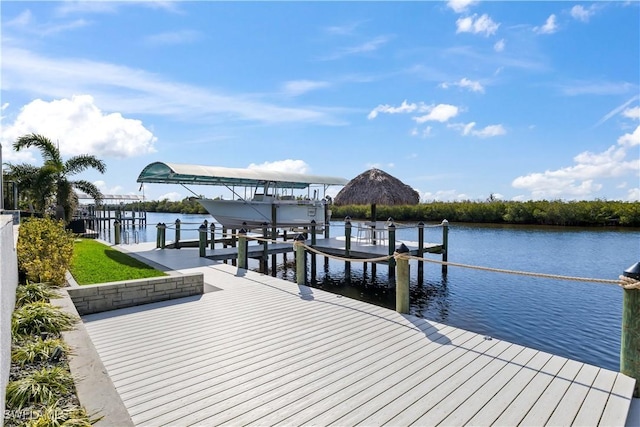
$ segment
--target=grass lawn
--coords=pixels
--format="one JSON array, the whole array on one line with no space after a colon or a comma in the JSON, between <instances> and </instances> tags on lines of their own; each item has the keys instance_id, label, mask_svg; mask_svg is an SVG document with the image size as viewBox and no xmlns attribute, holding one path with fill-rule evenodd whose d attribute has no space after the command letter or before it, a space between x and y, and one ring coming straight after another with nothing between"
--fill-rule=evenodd
<instances>
[{"instance_id":1,"label":"grass lawn","mask_svg":"<svg viewBox=\"0 0 640 427\"><path fill-rule=\"evenodd\" d=\"M157 270L132 257L101 243L91 239L77 239L74 244L74 252L70 272L79 285L83 285L108 282L164 276L167 274Z\"/></svg>"}]
</instances>

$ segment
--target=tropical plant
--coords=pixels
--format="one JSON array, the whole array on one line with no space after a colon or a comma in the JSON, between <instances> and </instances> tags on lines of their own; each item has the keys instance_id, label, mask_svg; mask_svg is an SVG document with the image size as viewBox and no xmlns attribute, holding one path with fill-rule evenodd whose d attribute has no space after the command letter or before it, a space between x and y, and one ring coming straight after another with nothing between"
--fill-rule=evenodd
<instances>
[{"instance_id":1,"label":"tropical plant","mask_svg":"<svg viewBox=\"0 0 640 427\"><path fill-rule=\"evenodd\" d=\"M54 286L64 286L66 279L66 272L70 265L73 254L73 235L64 228L64 224L60 221L44 218L31 218L20 225L17 245L18 267L26 276L27 280L49 283Z\"/></svg>"},{"instance_id":2,"label":"tropical plant","mask_svg":"<svg viewBox=\"0 0 640 427\"><path fill-rule=\"evenodd\" d=\"M98 421L90 418L85 409L73 405L63 406L57 401L55 404L46 406L43 410L39 411L40 415L37 419L29 420L24 427L89 427Z\"/></svg>"},{"instance_id":3,"label":"tropical plant","mask_svg":"<svg viewBox=\"0 0 640 427\"><path fill-rule=\"evenodd\" d=\"M31 404L38 403L50 404L55 402L60 395L66 395L69 391L73 390L74 384L71 374L65 369L56 365L55 367L47 367L37 370L22 378L9 382L6 388L6 403L9 408L19 410Z\"/></svg>"},{"instance_id":4,"label":"tropical plant","mask_svg":"<svg viewBox=\"0 0 640 427\"><path fill-rule=\"evenodd\" d=\"M17 182L22 197L26 198L36 211L46 214L51 202L55 203L57 216L59 211L63 214L62 218L66 221L70 220L74 209L77 204L77 196L73 190L75 188L94 198L96 204L102 202L103 196L99 189L91 182L84 180L70 180L70 176L77 174L89 168L97 169L101 174L107 170L103 161L92 155L85 154L74 156L63 162L59 148L44 136L33 133L19 137L12 146L17 151L26 148L34 147L39 149L44 162L44 166L38 167L28 164L8 164L8 179Z\"/></svg>"},{"instance_id":5,"label":"tropical plant","mask_svg":"<svg viewBox=\"0 0 640 427\"><path fill-rule=\"evenodd\" d=\"M58 338L51 338L43 339L39 336L34 339L30 339L20 342L12 348L11 357L12 363L22 366L33 363L50 360L56 353L61 351L64 355L70 351L68 345L62 340Z\"/></svg>"},{"instance_id":6,"label":"tropical plant","mask_svg":"<svg viewBox=\"0 0 640 427\"><path fill-rule=\"evenodd\" d=\"M16 300L15 307L21 307L27 304L40 301L48 302L51 298L55 298L60 295L46 283L38 283L27 281L27 283L22 285L18 285L16 289Z\"/></svg>"},{"instance_id":7,"label":"tropical plant","mask_svg":"<svg viewBox=\"0 0 640 427\"><path fill-rule=\"evenodd\" d=\"M11 324L12 336L16 339L23 338L29 336L47 334L58 334L63 331L71 329L76 321L75 317L48 303L42 302L35 302L16 309L13 314Z\"/></svg>"}]
</instances>

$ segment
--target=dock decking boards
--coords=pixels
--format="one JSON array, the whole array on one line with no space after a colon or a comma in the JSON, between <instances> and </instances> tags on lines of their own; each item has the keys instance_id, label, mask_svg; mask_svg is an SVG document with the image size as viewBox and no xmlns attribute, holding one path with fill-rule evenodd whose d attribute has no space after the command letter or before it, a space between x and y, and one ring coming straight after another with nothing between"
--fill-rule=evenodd
<instances>
[{"instance_id":1,"label":"dock decking boards","mask_svg":"<svg viewBox=\"0 0 640 427\"><path fill-rule=\"evenodd\" d=\"M180 250L180 257L191 257L201 265L183 272L202 271L207 282L223 290L188 298L85 316L84 323L100 356L136 426L234 425L422 425L624 425L632 395L634 381L624 375L539 351L415 317L250 271L238 274L236 267L198 260L197 252ZM139 255L160 258L168 256L153 250ZM184 268L184 260L172 267Z\"/></svg>"}]
</instances>

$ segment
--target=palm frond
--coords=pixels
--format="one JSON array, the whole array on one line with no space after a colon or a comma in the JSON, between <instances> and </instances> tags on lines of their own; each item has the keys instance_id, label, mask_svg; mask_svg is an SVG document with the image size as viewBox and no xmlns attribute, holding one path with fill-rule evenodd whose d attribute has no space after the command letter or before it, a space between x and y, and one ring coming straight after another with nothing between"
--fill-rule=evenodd
<instances>
[{"instance_id":1,"label":"palm frond","mask_svg":"<svg viewBox=\"0 0 640 427\"><path fill-rule=\"evenodd\" d=\"M57 163L61 164L62 160L59 149L53 144L51 140L42 135L31 133L33 134L24 135L20 137L14 142L13 147L16 151L20 151L23 148L29 148L34 147L39 149L44 160L46 161L50 160Z\"/></svg>"},{"instance_id":2,"label":"palm frond","mask_svg":"<svg viewBox=\"0 0 640 427\"><path fill-rule=\"evenodd\" d=\"M69 175L73 175L83 171L89 168L95 169L102 173L106 172L106 167L105 163L101 160L92 155L79 155L73 157L69 159L65 162L65 172Z\"/></svg>"}]
</instances>

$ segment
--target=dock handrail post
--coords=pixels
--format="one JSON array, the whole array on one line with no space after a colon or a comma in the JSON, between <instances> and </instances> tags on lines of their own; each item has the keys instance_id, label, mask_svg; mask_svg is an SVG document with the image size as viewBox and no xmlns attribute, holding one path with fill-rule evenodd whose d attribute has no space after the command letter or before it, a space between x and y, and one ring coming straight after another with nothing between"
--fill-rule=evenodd
<instances>
[{"instance_id":1,"label":"dock handrail post","mask_svg":"<svg viewBox=\"0 0 640 427\"><path fill-rule=\"evenodd\" d=\"M210 249L213 250L215 249L215 224L213 221L210 226L211 241L210 242Z\"/></svg>"},{"instance_id":2,"label":"dock handrail post","mask_svg":"<svg viewBox=\"0 0 640 427\"><path fill-rule=\"evenodd\" d=\"M393 218L390 217L387 222L389 223L388 227L388 235L389 243L388 250L390 257L394 254L395 243L395 239L396 227L393 221ZM392 256L388 262L389 271L392 272L395 265L395 260ZM375 233L375 229L373 232Z\"/></svg>"},{"instance_id":3,"label":"dock handrail post","mask_svg":"<svg viewBox=\"0 0 640 427\"><path fill-rule=\"evenodd\" d=\"M640 397L640 318L637 314L640 309L640 289L627 289L623 288L623 301L621 339L620 362L620 372L636 380L634 388L634 397ZM631 278L640 281L640 262L638 262L628 268L623 272L623 276Z\"/></svg>"},{"instance_id":4,"label":"dock handrail post","mask_svg":"<svg viewBox=\"0 0 640 427\"><path fill-rule=\"evenodd\" d=\"M446 263L448 260L448 220L444 219L441 224L443 229L442 252L442 259L443 263ZM443 264L442 267L442 274L445 275L447 274L447 265Z\"/></svg>"},{"instance_id":5,"label":"dock handrail post","mask_svg":"<svg viewBox=\"0 0 640 427\"><path fill-rule=\"evenodd\" d=\"M305 240L304 234L301 233L296 236L295 240L296 272L296 281L298 285L305 285L306 279L306 270L305 253L305 249L303 245Z\"/></svg>"},{"instance_id":6,"label":"dock handrail post","mask_svg":"<svg viewBox=\"0 0 640 427\"><path fill-rule=\"evenodd\" d=\"M238 231L238 243L239 241L238 250L238 268L246 269L248 268L247 257L248 244L246 236L247 230L243 228Z\"/></svg>"},{"instance_id":7,"label":"dock handrail post","mask_svg":"<svg viewBox=\"0 0 640 427\"><path fill-rule=\"evenodd\" d=\"M160 248L161 246L161 223L158 223L156 226L157 230L156 247L156 248Z\"/></svg>"},{"instance_id":8,"label":"dock handrail post","mask_svg":"<svg viewBox=\"0 0 640 427\"><path fill-rule=\"evenodd\" d=\"M316 222L315 220L311 220L311 245L316 245Z\"/></svg>"},{"instance_id":9,"label":"dock handrail post","mask_svg":"<svg viewBox=\"0 0 640 427\"><path fill-rule=\"evenodd\" d=\"M119 246L121 238L120 232L121 234L121 226L120 221L116 219L114 222L114 244Z\"/></svg>"},{"instance_id":10,"label":"dock handrail post","mask_svg":"<svg viewBox=\"0 0 640 427\"><path fill-rule=\"evenodd\" d=\"M180 228L181 222L179 218L175 220L175 240L174 245L175 249L180 249L180 236L181 232Z\"/></svg>"},{"instance_id":11,"label":"dock handrail post","mask_svg":"<svg viewBox=\"0 0 640 427\"><path fill-rule=\"evenodd\" d=\"M348 257L350 256L351 242L351 234L352 228L351 219L348 215L346 218L345 216L345 256Z\"/></svg>"},{"instance_id":12,"label":"dock handrail post","mask_svg":"<svg viewBox=\"0 0 640 427\"><path fill-rule=\"evenodd\" d=\"M160 226L161 234L160 247L161 249L165 249L166 245L166 225L165 223L161 223Z\"/></svg>"},{"instance_id":13,"label":"dock handrail post","mask_svg":"<svg viewBox=\"0 0 640 427\"><path fill-rule=\"evenodd\" d=\"M201 257L205 257L206 255L207 237L207 226L203 223L199 228L199 256Z\"/></svg>"},{"instance_id":14,"label":"dock handrail post","mask_svg":"<svg viewBox=\"0 0 640 427\"><path fill-rule=\"evenodd\" d=\"M262 236L264 240L261 243L263 247L262 253L261 266L261 271L264 275L268 273L268 243L266 239L268 238L268 225L265 221L262 225Z\"/></svg>"},{"instance_id":15,"label":"dock handrail post","mask_svg":"<svg viewBox=\"0 0 640 427\"><path fill-rule=\"evenodd\" d=\"M421 258L424 256L424 232L425 224L421 220L418 224L418 243L417 256ZM418 261L418 277L421 282L423 275L423 261Z\"/></svg>"},{"instance_id":16,"label":"dock handrail post","mask_svg":"<svg viewBox=\"0 0 640 427\"><path fill-rule=\"evenodd\" d=\"M396 265L396 311L400 313L408 314L410 310L409 285L409 259L404 257L398 257ZM394 251L398 254L408 254L410 251L403 243Z\"/></svg>"}]
</instances>

